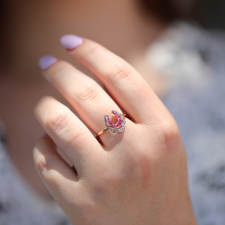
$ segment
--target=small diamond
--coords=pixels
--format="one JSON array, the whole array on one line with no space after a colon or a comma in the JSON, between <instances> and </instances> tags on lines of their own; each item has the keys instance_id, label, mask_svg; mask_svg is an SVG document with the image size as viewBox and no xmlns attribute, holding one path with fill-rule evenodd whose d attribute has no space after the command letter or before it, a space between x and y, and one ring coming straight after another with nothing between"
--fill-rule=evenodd
<instances>
[{"instance_id":1,"label":"small diamond","mask_svg":"<svg viewBox=\"0 0 225 225\"><path fill-rule=\"evenodd\" d=\"M124 129L124 127L126 123L125 119L123 115L123 114L120 113L115 110L112 110L112 113L117 116L118 120L118 123L117 124L113 124L109 118L109 116L107 115L104 116L104 119L106 127L113 133L122 132Z\"/></svg>"},{"instance_id":2,"label":"small diamond","mask_svg":"<svg viewBox=\"0 0 225 225\"><path fill-rule=\"evenodd\" d=\"M119 129L118 128L118 132L120 132L124 131L124 127L123 127Z\"/></svg>"}]
</instances>

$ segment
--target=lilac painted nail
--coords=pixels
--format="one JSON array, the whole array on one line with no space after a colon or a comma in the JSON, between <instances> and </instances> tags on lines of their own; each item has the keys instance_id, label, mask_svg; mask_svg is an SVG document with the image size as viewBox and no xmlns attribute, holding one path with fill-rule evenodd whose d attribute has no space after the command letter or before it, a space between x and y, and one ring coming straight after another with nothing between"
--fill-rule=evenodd
<instances>
[{"instance_id":1,"label":"lilac painted nail","mask_svg":"<svg viewBox=\"0 0 225 225\"><path fill-rule=\"evenodd\" d=\"M78 46L83 43L83 39L75 35L68 34L70 35L65 35L61 37L60 42L66 49L72 50Z\"/></svg>"},{"instance_id":2,"label":"lilac painted nail","mask_svg":"<svg viewBox=\"0 0 225 225\"><path fill-rule=\"evenodd\" d=\"M47 56L42 56L44 57L40 58L39 62L39 66L44 70L48 69L49 67L58 61L55 57L49 55L45 55Z\"/></svg>"}]
</instances>

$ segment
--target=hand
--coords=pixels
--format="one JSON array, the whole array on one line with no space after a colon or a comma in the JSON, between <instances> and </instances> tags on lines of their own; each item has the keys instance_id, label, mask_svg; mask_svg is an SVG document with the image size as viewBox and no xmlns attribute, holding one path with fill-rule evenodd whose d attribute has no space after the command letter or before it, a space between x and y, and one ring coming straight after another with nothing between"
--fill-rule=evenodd
<instances>
[{"instance_id":1,"label":"hand","mask_svg":"<svg viewBox=\"0 0 225 225\"><path fill-rule=\"evenodd\" d=\"M80 41L76 48L67 52L71 57L86 68L103 83L111 97L92 79L81 72L65 61L52 58L42 59L43 74L68 101L79 115L82 121L66 107L52 97L45 97L39 101L35 109L36 116L48 135L40 139L34 148L34 161L41 178L56 201L69 218L72 223L78 225L170 225L176 225L196 224L189 196L187 180L187 168L185 152L176 122L142 77L128 63L96 43L86 39L82 40L76 37L71 37ZM110 114L113 109L127 114L125 129L123 132L114 134L108 131L101 135L98 141L89 130L97 133L105 127L104 115ZM74 166L75 170L67 164L57 152L58 147ZM116 122L115 115L111 119ZM66 45L66 36L63 44Z\"/></svg>"}]
</instances>

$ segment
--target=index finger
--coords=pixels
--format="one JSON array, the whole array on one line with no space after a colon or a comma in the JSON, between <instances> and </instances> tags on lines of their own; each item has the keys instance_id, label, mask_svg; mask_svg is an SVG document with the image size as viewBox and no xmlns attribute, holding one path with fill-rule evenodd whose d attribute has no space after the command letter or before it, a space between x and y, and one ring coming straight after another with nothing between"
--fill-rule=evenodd
<instances>
[{"instance_id":1,"label":"index finger","mask_svg":"<svg viewBox=\"0 0 225 225\"><path fill-rule=\"evenodd\" d=\"M74 35L66 35L61 38L61 44L69 50L68 52L71 57L87 69L101 81L114 99L126 112L136 123L144 123L151 119L155 120L155 116L163 105L147 83L137 71L130 65L125 61L102 46L90 40L86 39L82 39Z\"/></svg>"}]
</instances>

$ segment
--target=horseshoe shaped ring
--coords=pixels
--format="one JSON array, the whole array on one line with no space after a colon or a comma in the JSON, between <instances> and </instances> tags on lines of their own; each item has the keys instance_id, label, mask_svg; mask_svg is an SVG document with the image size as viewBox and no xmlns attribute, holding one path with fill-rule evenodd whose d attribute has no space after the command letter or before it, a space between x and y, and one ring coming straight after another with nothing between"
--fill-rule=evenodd
<instances>
[{"instance_id":1,"label":"horseshoe shaped ring","mask_svg":"<svg viewBox=\"0 0 225 225\"><path fill-rule=\"evenodd\" d=\"M107 115L104 116L104 119L106 127L97 134L96 137L98 137L102 134L106 132L108 130L109 130L113 133L122 132L124 131L126 122L125 120L126 114L122 114L115 110L112 110L112 113L117 117L118 121L118 123L117 124L113 124L109 118L109 116Z\"/></svg>"}]
</instances>

